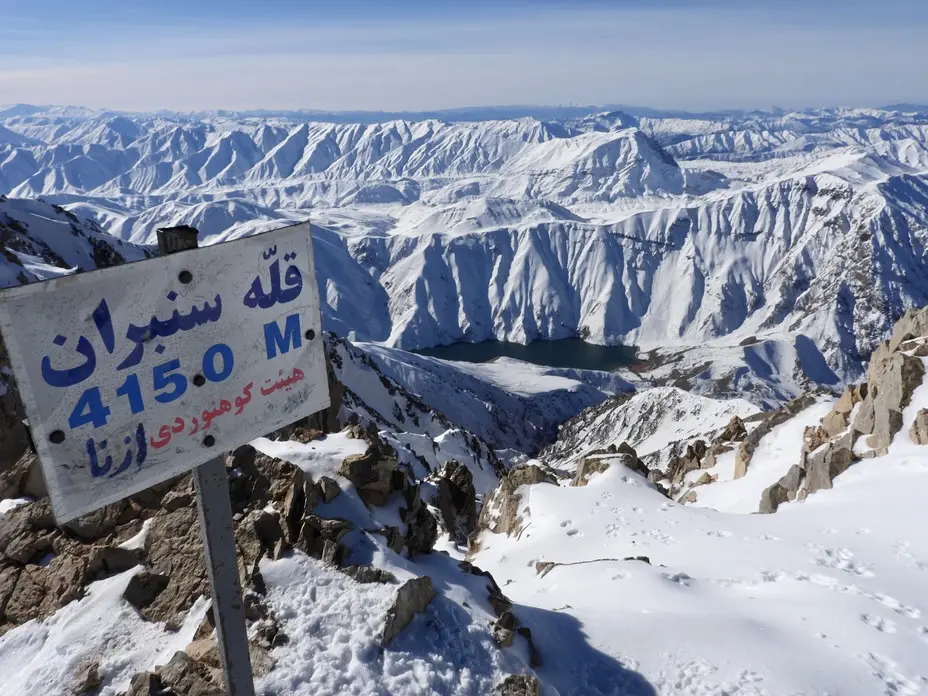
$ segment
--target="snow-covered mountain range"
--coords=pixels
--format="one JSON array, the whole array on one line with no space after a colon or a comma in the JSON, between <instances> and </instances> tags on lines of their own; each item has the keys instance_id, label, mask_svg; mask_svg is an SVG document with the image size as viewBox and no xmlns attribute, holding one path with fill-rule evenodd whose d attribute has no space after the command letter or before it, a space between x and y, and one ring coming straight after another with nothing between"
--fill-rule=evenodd
<instances>
[{"instance_id":1,"label":"snow-covered mountain range","mask_svg":"<svg viewBox=\"0 0 928 696\"><path fill-rule=\"evenodd\" d=\"M927 683L924 579L928 566L924 497L928 438L928 310L901 313L928 300L928 116L908 111L847 109L739 114L567 114L561 120L305 122L300 114L119 115L72 108L0 107L0 287L145 258L161 225L193 223L214 243L309 217L322 290L332 408L240 448L227 459L254 669L262 696L340 694L731 696L920 694ZM49 514L39 463L28 450L15 383L0 363L0 687L24 696L222 694L191 482L184 476L60 528ZM639 363L617 372L548 367L507 359L481 364L455 363L403 350L462 340L576 337L639 344Z\"/></svg>"},{"instance_id":2,"label":"snow-covered mountain range","mask_svg":"<svg viewBox=\"0 0 928 696\"><path fill-rule=\"evenodd\" d=\"M811 383L832 384L860 376L870 347L909 306L928 303L928 116L914 112L848 109L659 118L611 112L553 120L445 122L437 120L352 123L304 122L293 116L112 114L72 109L10 108L0 113L0 192L12 198L44 198L96 223L127 242L151 243L156 227L187 222L214 242L308 218L315 224L327 326L341 334L407 349L493 338L518 342L580 335L593 342L635 344L688 373L696 389L755 393L764 405L794 396ZM710 362L710 372L689 369Z\"/></svg>"}]
</instances>

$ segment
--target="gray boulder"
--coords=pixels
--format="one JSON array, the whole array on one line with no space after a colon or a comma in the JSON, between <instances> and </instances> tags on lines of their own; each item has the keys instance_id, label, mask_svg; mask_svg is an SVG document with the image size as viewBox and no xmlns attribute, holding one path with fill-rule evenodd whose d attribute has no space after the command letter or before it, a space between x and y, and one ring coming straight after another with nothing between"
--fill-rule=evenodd
<instances>
[{"instance_id":1,"label":"gray boulder","mask_svg":"<svg viewBox=\"0 0 928 696\"><path fill-rule=\"evenodd\" d=\"M800 466L794 464L784 477L763 491L758 511L763 514L770 514L775 512L782 503L796 499L802 481L804 472Z\"/></svg>"},{"instance_id":2,"label":"gray boulder","mask_svg":"<svg viewBox=\"0 0 928 696\"><path fill-rule=\"evenodd\" d=\"M923 408L918 411L911 427L910 432L910 437L914 443L922 445L928 445L928 409Z\"/></svg>"},{"instance_id":3,"label":"gray boulder","mask_svg":"<svg viewBox=\"0 0 928 696\"><path fill-rule=\"evenodd\" d=\"M374 435L367 451L363 454L346 457L338 473L354 484L360 497L367 505L378 506L384 505L394 490L397 480L394 474L398 467L398 461L393 451L382 443Z\"/></svg>"},{"instance_id":4,"label":"gray boulder","mask_svg":"<svg viewBox=\"0 0 928 696\"><path fill-rule=\"evenodd\" d=\"M812 454L807 463L805 479L803 487L807 494L826 489L832 488L832 483L835 477L847 470L856 459L853 453L847 446L843 446L839 443L832 443Z\"/></svg>"},{"instance_id":5,"label":"gray boulder","mask_svg":"<svg viewBox=\"0 0 928 696\"><path fill-rule=\"evenodd\" d=\"M177 652L168 663L157 670L157 674L163 687L169 689L175 693L187 696L224 696L225 690L212 680L210 672L206 666L195 661L184 652Z\"/></svg>"},{"instance_id":6,"label":"gray boulder","mask_svg":"<svg viewBox=\"0 0 928 696\"><path fill-rule=\"evenodd\" d=\"M388 647L395 637L407 627L416 614L423 612L436 595L431 577L423 576L407 580L398 590L393 604L388 611L381 639L381 647Z\"/></svg>"},{"instance_id":7,"label":"gray boulder","mask_svg":"<svg viewBox=\"0 0 928 696\"><path fill-rule=\"evenodd\" d=\"M401 520L406 523L407 527L405 538L405 544L411 557L417 554L429 553L433 548L438 536L438 526L437 521L421 498L420 493L420 488L418 484L406 490L405 496L407 507L400 511Z\"/></svg>"}]
</instances>

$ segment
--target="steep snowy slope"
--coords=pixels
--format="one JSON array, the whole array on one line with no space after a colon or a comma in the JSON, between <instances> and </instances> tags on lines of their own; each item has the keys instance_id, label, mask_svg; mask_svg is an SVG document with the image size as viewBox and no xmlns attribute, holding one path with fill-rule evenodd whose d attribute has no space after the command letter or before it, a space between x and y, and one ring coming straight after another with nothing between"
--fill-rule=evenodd
<instances>
[{"instance_id":1,"label":"steep snowy slope","mask_svg":"<svg viewBox=\"0 0 928 696\"><path fill-rule=\"evenodd\" d=\"M514 360L505 359L483 364L449 362L372 344L359 344L387 375L441 410L454 422L479 434L495 447L532 454L543 444L553 440L561 423L587 407L601 402L617 391L628 392L635 388L617 376L606 373L591 374L580 370L571 374ZM454 399L448 399L449 393L454 393Z\"/></svg>"},{"instance_id":2,"label":"steep snowy slope","mask_svg":"<svg viewBox=\"0 0 928 696\"><path fill-rule=\"evenodd\" d=\"M391 332L358 334L404 347L492 338L517 341L583 335L593 341L635 343L647 349L702 342L723 335L733 346L752 337L784 339L792 335L808 377L827 383L830 370L842 377L858 375L868 346L886 332L905 307L928 301L925 246L928 232L928 210L920 205L928 186L921 176L893 176L858 190L832 172L789 179L733 193L715 194L700 203L636 214L609 225L556 222L488 230L466 235L370 236L351 240L350 249L359 263L371 269L390 298Z\"/></svg>"},{"instance_id":3,"label":"steep snowy slope","mask_svg":"<svg viewBox=\"0 0 928 696\"><path fill-rule=\"evenodd\" d=\"M151 250L123 241L108 234L91 221L80 218L59 207L38 201L10 200L0 194L0 242L3 248L3 259L0 265L0 287L7 287L83 270L89 270L143 259L153 255Z\"/></svg>"}]
</instances>

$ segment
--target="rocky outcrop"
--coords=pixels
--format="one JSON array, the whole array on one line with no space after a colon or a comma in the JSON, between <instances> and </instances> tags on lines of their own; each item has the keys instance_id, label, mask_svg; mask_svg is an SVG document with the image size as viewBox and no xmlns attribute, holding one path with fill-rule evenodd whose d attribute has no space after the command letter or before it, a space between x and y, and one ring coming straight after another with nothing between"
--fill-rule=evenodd
<instances>
[{"instance_id":1,"label":"rocky outcrop","mask_svg":"<svg viewBox=\"0 0 928 696\"><path fill-rule=\"evenodd\" d=\"M477 517L476 493L471 472L466 466L455 460L449 460L435 478L437 490L436 503L441 515L441 522L452 541L460 545L466 545L470 535L476 529Z\"/></svg>"},{"instance_id":2,"label":"rocky outcrop","mask_svg":"<svg viewBox=\"0 0 928 696\"><path fill-rule=\"evenodd\" d=\"M393 604L388 611L380 643L382 647L388 647L395 637L407 627L417 613L421 613L429 605L436 595L431 577L423 576L408 580L398 588Z\"/></svg>"},{"instance_id":3,"label":"rocky outcrop","mask_svg":"<svg viewBox=\"0 0 928 696\"><path fill-rule=\"evenodd\" d=\"M485 529L498 534L517 535L522 527L522 522L519 511L522 496L517 492L521 486L543 483L556 485L556 478L546 470L536 465L523 465L512 468L501 480L499 486L486 498L478 519L478 530Z\"/></svg>"},{"instance_id":4,"label":"rocky outcrop","mask_svg":"<svg viewBox=\"0 0 928 696\"><path fill-rule=\"evenodd\" d=\"M345 459L338 473L353 483L361 499L369 506L381 506L385 504L392 493L403 489L403 473L398 471L399 464L395 451L380 441L375 432L365 436L369 444L368 449L364 454L350 456ZM363 433L360 428L356 428L359 436Z\"/></svg>"},{"instance_id":5,"label":"rocky outcrop","mask_svg":"<svg viewBox=\"0 0 928 696\"><path fill-rule=\"evenodd\" d=\"M763 492L758 510L763 513L774 512L785 501L800 500L815 492L833 487L833 480L861 457L878 457L886 454L890 445L903 426L903 412L910 404L914 391L924 382L925 372L922 347L928 345L928 308L908 311L897 324L889 341L882 343L872 355L865 383L849 386L819 425L805 428L800 464L792 467L786 475ZM916 415L908 434L912 441L919 444L928 444L928 410L922 408ZM863 438L864 448L858 444Z\"/></svg>"},{"instance_id":6,"label":"rocky outcrop","mask_svg":"<svg viewBox=\"0 0 928 696\"><path fill-rule=\"evenodd\" d=\"M853 424L854 431L862 435L867 435L866 442L868 447L883 455L897 432L902 429L902 412L909 403L913 392L923 381L925 370L921 359L904 353L891 351L888 343L884 343L874 353L868 370L867 391Z\"/></svg>"},{"instance_id":7,"label":"rocky outcrop","mask_svg":"<svg viewBox=\"0 0 928 696\"><path fill-rule=\"evenodd\" d=\"M905 349L903 344L912 340L928 336L928 307L908 309L896 323L887 344L888 349L893 352Z\"/></svg>"},{"instance_id":8,"label":"rocky outcrop","mask_svg":"<svg viewBox=\"0 0 928 696\"><path fill-rule=\"evenodd\" d=\"M802 470L798 465L794 465L784 477L779 481L766 489L762 494L759 509L760 513L768 514L776 511L779 505L795 498L797 494L802 477Z\"/></svg>"},{"instance_id":9,"label":"rocky outcrop","mask_svg":"<svg viewBox=\"0 0 928 696\"><path fill-rule=\"evenodd\" d=\"M665 476L654 469L648 479L657 484L666 477L670 489L662 489L666 495L682 503L691 503L697 501L697 493L692 489L716 481L718 476L705 472L694 479L688 475L694 471L714 468L720 455L731 451L748 437L748 430L744 420L735 414L724 428L717 432L708 443L702 439L697 439L690 442L676 442L671 445L671 455Z\"/></svg>"},{"instance_id":10,"label":"rocky outcrop","mask_svg":"<svg viewBox=\"0 0 928 696\"><path fill-rule=\"evenodd\" d=\"M722 443L726 442L730 443L743 441L747 436L748 433L744 421L735 414L725 428L714 441Z\"/></svg>"},{"instance_id":11,"label":"rocky outcrop","mask_svg":"<svg viewBox=\"0 0 928 696\"><path fill-rule=\"evenodd\" d=\"M611 445L607 448L590 451L579 461L572 483L573 486L586 486L592 474L605 472L613 462L617 462L645 478L649 477L650 472L648 467L638 456L636 450L626 442L622 442L619 446Z\"/></svg>"},{"instance_id":12,"label":"rocky outcrop","mask_svg":"<svg viewBox=\"0 0 928 696\"><path fill-rule=\"evenodd\" d=\"M416 484L406 490L404 495L407 507L401 510L400 517L407 527L405 538L405 545L411 557L417 554L427 553L431 551L437 539L438 533L438 523L422 499L420 493L420 485Z\"/></svg>"},{"instance_id":13,"label":"rocky outcrop","mask_svg":"<svg viewBox=\"0 0 928 696\"><path fill-rule=\"evenodd\" d=\"M593 456L587 456L579 461L574 477L571 483L572 486L586 486L593 474L603 473L610 468L613 459L606 455L597 455Z\"/></svg>"},{"instance_id":14,"label":"rocky outcrop","mask_svg":"<svg viewBox=\"0 0 928 696\"><path fill-rule=\"evenodd\" d=\"M38 458L33 452L27 451L10 467L0 474L0 499L24 497L35 499L43 498L48 495Z\"/></svg>"},{"instance_id":15,"label":"rocky outcrop","mask_svg":"<svg viewBox=\"0 0 928 696\"><path fill-rule=\"evenodd\" d=\"M195 660L185 652L177 652L167 664L159 668L153 673L144 673L136 675L132 680L126 696L181 696L224 696L225 690L207 666Z\"/></svg>"},{"instance_id":16,"label":"rocky outcrop","mask_svg":"<svg viewBox=\"0 0 928 696\"><path fill-rule=\"evenodd\" d=\"M123 596L144 618L178 626L194 602L209 591L190 476L179 478L73 521L62 527L56 526L47 498L12 509L0 518L0 633L31 619L45 618L67 603L82 596L88 583L143 565L130 580ZM261 556L279 557L291 541L280 518L264 509L270 504L282 509L284 500L298 498L293 489L303 491L306 483L289 463L259 455L250 447L238 450L226 461L233 473L229 485L233 508L238 510L236 532L240 578L247 592L262 585L257 577L257 562ZM4 478L17 497L27 485L31 458L25 457ZM309 483L314 499L333 494L331 484L320 485ZM302 519L308 514L305 496L295 517L297 537L302 529ZM144 539L128 548L119 545L140 532L145 521ZM335 522L326 521L318 535L325 537ZM327 549L332 560L339 560L338 547ZM312 549L319 558L325 550L325 543ZM340 536L332 532L330 541L336 545Z\"/></svg>"},{"instance_id":17,"label":"rocky outcrop","mask_svg":"<svg viewBox=\"0 0 928 696\"><path fill-rule=\"evenodd\" d=\"M3 341L0 337L0 367L6 368L0 374L0 476L4 473L5 469L11 464L18 461L29 449L30 444L28 432L22 422L25 417L25 413L12 372L9 368L9 357Z\"/></svg>"},{"instance_id":18,"label":"rocky outcrop","mask_svg":"<svg viewBox=\"0 0 928 696\"><path fill-rule=\"evenodd\" d=\"M670 462L667 473L667 477L671 482L673 491L680 487L689 472L703 468L708 468L715 463L714 458L704 461L710 451L704 440L697 440L687 446L683 454L675 457Z\"/></svg>"}]
</instances>

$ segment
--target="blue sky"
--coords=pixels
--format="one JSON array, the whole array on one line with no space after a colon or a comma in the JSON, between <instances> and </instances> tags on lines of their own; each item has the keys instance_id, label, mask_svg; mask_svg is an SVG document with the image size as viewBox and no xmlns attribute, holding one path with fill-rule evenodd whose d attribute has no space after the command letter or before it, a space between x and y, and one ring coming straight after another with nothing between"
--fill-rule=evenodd
<instances>
[{"instance_id":1,"label":"blue sky","mask_svg":"<svg viewBox=\"0 0 928 696\"><path fill-rule=\"evenodd\" d=\"M221 108L418 110L494 104L588 104L621 103L698 110L776 106L873 105L904 101L928 103L928 0L651 0L573 0L430 0L0 0L0 103L77 104L128 110Z\"/></svg>"}]
</instances>

